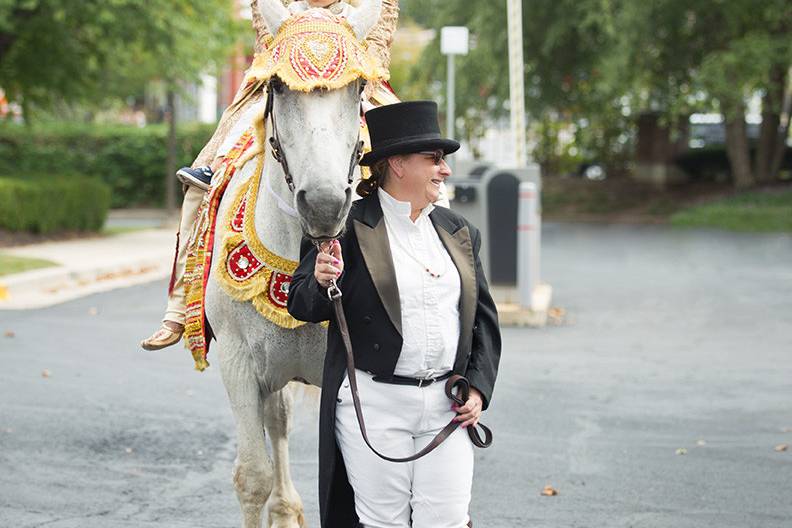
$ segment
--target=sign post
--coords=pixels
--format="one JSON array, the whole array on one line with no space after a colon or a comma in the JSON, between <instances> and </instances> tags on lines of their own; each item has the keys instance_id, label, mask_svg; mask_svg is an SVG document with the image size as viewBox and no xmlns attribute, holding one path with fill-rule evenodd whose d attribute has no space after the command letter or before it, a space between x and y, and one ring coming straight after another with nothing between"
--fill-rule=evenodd
<instances>
[{"instance_id":1,"label":"sign post","mask_svg":"<svg viewBox=\"0 0 792 528\"><path fill-rule=\"evenodd\" d=\"M522 13L522 0L507 0L508 39L509 47L510 106L512 136L514 141L514 148L516 167L524 167L528 161L526 138L524 74Z\"/></svg>"},{"instance_id":2,"label":"sign post","mask_svg":"<svg viewBox=\"0 0 792 528\"><path fill-rule=\"evenodd\" d=\"M446 133L448 138L452 139L456 139L455 126L455 64L454 59L456 55L467 55L469 48L469 32L467 27L459 26L447 26L442 28L441 33L441 52L447 56L447 118Z\"/></svg>"}]
</instances>

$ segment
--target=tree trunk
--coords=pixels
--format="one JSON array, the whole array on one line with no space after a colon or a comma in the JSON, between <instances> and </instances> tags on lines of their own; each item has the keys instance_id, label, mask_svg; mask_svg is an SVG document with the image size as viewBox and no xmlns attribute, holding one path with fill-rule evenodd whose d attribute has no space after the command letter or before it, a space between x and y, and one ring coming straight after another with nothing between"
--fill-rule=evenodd
<instances>
[{"instance_id":1,"label":"tree trunk","mask_svg":"<svg viewBox=\"0 0 792 528\"><path fill-rule=\"evenodd\" d=\"M744 106L738 106L734 111L730 112L725 115L725 123L726 145L728 158L730 163L733 182L736 187L741 189L750 187L755 184L754 176L751 169L750 156L744 110Z\"/></svg>"},{"instance_id":2,"label":"tree trunk","mask_svg":"<svg viewBox=\"0 0 792 528\"><path fill-rule=\"evenodd\" d=\"M177 155L176 116L175 94L172 88L168 88L166 97L167 101L166 117L168 125L165 184L166 194L165 206L169 215L174 214L176 210L176 180L175 175L176 171Z\"/></svg>"},{"instance_id":3,"label":"tree trunk","mask_svg":"<svg viewBox=\"0 0 792 528\"><path fill-rule=\"evenodd\" d=\"M772 167L778 145L778 137L780 132L781 114L786 82L786 72L784 67L777 65L772 68L770 75L770 81L767 87L766 92L762 100L762 119L755 160L754 169L757 183L768 183L776 178Z\"/></svg>"},{"instance_id":4,"label":"tree trunk","mask_svg":"<svg viewBox=\"0 0 792 528\"><path fill-rule=\"evenodd\" d=\"M770 167L770 173L773 180L778 178L786 149L787 148L786 141L789 135L792 109L792 68L787 71L786 83L780 117L780 130L776 138L776 145Z\"/></svg>"}]
</instances>

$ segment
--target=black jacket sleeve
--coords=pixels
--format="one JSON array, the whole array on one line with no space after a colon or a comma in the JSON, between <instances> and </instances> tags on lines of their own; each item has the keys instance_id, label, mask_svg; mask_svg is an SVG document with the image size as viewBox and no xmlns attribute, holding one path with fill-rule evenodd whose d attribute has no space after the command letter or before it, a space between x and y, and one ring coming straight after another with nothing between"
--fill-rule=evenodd
<instances>
[{"instance_id":1,"label":"black jacket sleeve","mask_svg":"<svg viewBox=\"0 0 792 528\"><path fill-rule=\"evenodd\" d=\"M317 253L316 247L307 239L303 239L300 252L300 261L290 284L287 302L287 310L295 318L302 321L317 323L329 320L331 316L331 304L327 294L327 290L318 283L314 276L314 270Z\"/></svg>"},{"instance_id":2,"label":"black jacket sleeve","mask_svg":"<svg viewBox=\"0 0 792 528\"><path fill-rule=\"evenodd\" d=\"M469 225L471 233L475 263L477 290L477 305L473 330L471 355L465 375L471 385L480 391L484 400L482 408L486 410L490 402L497 374L501 350L501 339L496 306L489 291L488 285L479 256L481 241L479 231Z\"/></svg>"}]
</instances>

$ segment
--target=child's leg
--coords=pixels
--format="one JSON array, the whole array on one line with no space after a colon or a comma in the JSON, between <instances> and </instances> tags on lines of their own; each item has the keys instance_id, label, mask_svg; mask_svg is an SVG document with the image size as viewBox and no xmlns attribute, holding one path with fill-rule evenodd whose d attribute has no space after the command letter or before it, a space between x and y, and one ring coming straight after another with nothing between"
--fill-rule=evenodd
<instances>
[{"instance_id":1,"label":"child's leg","mask_svg":"<svg viewBox=\"0 0 792 528\"><path fill-rule=\"evenodd\" d=\"M187 257L187 243L197 217L197 213L205 192L195 187L187 186L181 211L181 216L179 230L179 244L174 273L175 277L172 291L168 298L166 311L163 320L176 322L183 325L185 317L185 304L184 275Z\"/></svg>"}]
</instances>

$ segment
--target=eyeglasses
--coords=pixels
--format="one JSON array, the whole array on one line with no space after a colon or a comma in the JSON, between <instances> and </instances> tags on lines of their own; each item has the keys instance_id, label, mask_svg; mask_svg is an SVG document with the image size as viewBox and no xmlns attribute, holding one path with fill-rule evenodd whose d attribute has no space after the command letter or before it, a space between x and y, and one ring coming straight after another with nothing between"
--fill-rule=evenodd
<instances>
[{"instance_id":1,"label":"eyeglasses","mask_svg":"<svg viewBox=\"0 0 792 528\"><path fill-rule=\"evenodd\" d=\"M444 151L440 150L434 151L426 151L418 152L418 154L428 157L432 159L434 165L440 165L444 159L445 155Z\"/></svg>"}]
</instances>

